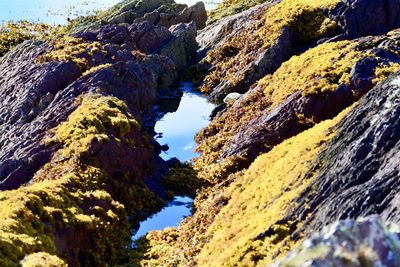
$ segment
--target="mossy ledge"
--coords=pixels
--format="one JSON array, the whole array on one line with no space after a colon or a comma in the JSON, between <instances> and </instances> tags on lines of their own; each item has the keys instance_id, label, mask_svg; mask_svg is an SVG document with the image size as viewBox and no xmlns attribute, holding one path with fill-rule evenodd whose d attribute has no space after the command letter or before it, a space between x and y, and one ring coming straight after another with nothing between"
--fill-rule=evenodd
<instances>
[{"instance_id":1,"label":"mossy ledge","mask_svg":"<svg viewBox=\"0 0 400 267\"><path fill-rule=\"evenodd\" d=\"M55 255L72 265L95 266L123 263L129 253L123 248L128 248L131 241L127 212L137 216L143 211L158 209L163 202L141 182L141 178L131 171L112 173L112 166L107 166L100 159L99 143L104 151L109 143L115 149L133 151L131 155L143 156L144 148L149 145L149 139L142 135L139 124L127 111L126 105L116 98L97 95L81 96L79 107L70 115L68 119L49 134L48 144L57 143L63 147L56 152L51 161L35 175L33 184L22 187L16 190L0 192L1 205L0 222L1 249L0 260L2 266L18 266L19 261L30 262L38 255ZM49 259L49 265L55 258L46 256L42 259ZM124 154L114 153L113 158Z\"/></svg>"},{"instance_id":2,"label":"mossy ledge","mask_svg":"<svg viewBox=\"0 0 400 267\"><path fill-rule=\"evenodd\" d=\"M212 100L222 100L229 92L236 91L242 93L246 92L250 86L264 75L272 73L285 61L298 50L311 45L321 38L335 35L337 28L337 23L326 14L338 4L340 0L319 1L307 0L284 0L279 2L271 1L271 5L264 5L258 9L248 23L234 35L229 35L223 43L210 51L201 64L209 67L210 71L206 76L200 90L211 95Z\"/></svg>"},{"instance_id":3,"label":"mossy ledge","mask_svg":"<svg viewBox=\"0 0 400 267\"><path fill-rule=\"evenodd\" d=\"M197 198L196 210L192 218L187 218L178 228L151 232L138 244L141 255L137 261L143 266L266 266L276 257L295 247L301 238L293 241L290 236L294 228L291 222L277 223L283 221L288 211L297 205L292 200L299 196L305 188L312 183L320 165L318 157L328 141L335 137L335 127L351 109L349 108L332 120L327 120L300 134L281 143L268 153L261 155L247 170L231 175L225 182L203 191ZM267 237L261 237L269 227L272 234Z\"/></svg>"},{"instance_id":4,"label":"mossy ledge","mask_svg":"<svg viewBox=\"0 0 400 267\"><path fill-rule=\"evenodd\" d=\"M202 155L196 160L195 168L200 172L200 176L212 182L219 182L233 172L248 167L254 158L250 158L246 151L241 154L238 149L240 145L236 139L239 135L257 123L257 118L274 114L286 106L289 107L283 110L288 116L291 106L290 98L299 93L303 99L315 99L318 103L330 98L335 106L328 108L334 112L326 116L323 109L319 109L310 104L310 108L297 109L294 115L297 122L296 127L301 131L324 119L331 118L358 99L370 89L389 75L394 73L400 69L398 51L399 32L397 30L381 36L361 38L350 41L341 41L321 44L297 56L292 57L281 65L275 72L260 79L252 89L220 116L216 117L212 122L197 135L196 139L199 144L197 149ZM263 148L259 151L268 151L285 138L271 138L262 144ZM337 97L341 91L349 90L348 97L344 98ZM275 133L280 131L279 127L268 130ZM232 152L232 147L238 151ZM258 126L267 128L272 126ZM363 71L360 75L359 68ZM285 117L286 122L290 119Z\"/></svg>"}]
</instances>

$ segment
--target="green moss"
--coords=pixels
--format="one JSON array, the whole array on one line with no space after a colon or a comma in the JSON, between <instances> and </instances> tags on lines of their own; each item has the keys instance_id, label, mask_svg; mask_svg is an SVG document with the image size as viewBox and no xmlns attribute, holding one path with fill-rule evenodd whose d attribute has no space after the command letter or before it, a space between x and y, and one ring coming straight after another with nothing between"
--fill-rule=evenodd
<instances>
[{"instance_id":1,"label":"green moss","mask_svg":"<svg viewBox=\"0 0 400 267\"><path fill-rule=\"evenodd\" d=\"M164 178L163 182L165 187L176 195L188 195L194 197L197 191L203 187L209 185L203 180L198 179L198 174L193 168L193 166L188 163L183 164L177 163L169 169L168 174Z\"/></svg>"},{"instance_id":2,"label":"green moss","mask_svg":"<svg viewBox=\"0 0 400 267\"><path fill-rule=\"evenodd\" d=\"M285 217L296 204L293 200L312 182L319 167L318 156L326 144L335 134L334 128L348 112L350 107L334 119L323 122L304 132L295 137L288 139L268 153L259 156L249 169L231 175L222 183L203 190L197 197L195 201L195 212L191 217L187 218L176 228L171 228L161 231L153 231L140 241L136 257L136 263L141 266L268 266L276 255L281 256L301 242L302 238L292 242L290 237L294 223L300 226L301 222L283 222ZM256 238L269 229L271 234L263 238Z\"/></svg>"},{"instance_id":3,"label":"green moss","mask_svg":"<svg viewBox=\"0 0 400 267\"><path fill-rule=\"evenodd\" d=\"M39 252L41 253L36 253L26 256L21 262L22 267L67 267L67 264L62 260L56 256L48 254L49 253Z\"/></svg>"},{"instance_id":4,"label":"green moss","mask_svg":"<svg viewBox=\"0 0 400 267\"><path fill-rule=\"evenodd\" d=\"M280 67L273 75L269 75L259 81L259 86L264 87L265 93L271 100L271 109L283 102L289 96L298 91L302 91L305 95L327 93L336 90L339 84L348 84L350 80L350 72L353 65L359 60L367 55L365 52L356 50L357 42L344 41L340 42L322 44L298 56L294 56Z\"/></svg>"},{"instance_id":5,"label":"green moss","mask_svg":"<svg viewBox=\"0 0 400 267\"><path fill-rule=\"evenodd\" d=\"M277 4L258 11L251 19L255 21L252 26L247 26L241 33L228 37L224 44L209 52L202 64L212 65L212 71L205 77L204 83L199 89L205 93L209 93L222 81L228 82L233 86L239 85L245 81L247 76L252 74L253 69L245 67L258 58L255 57L267 49L277 44L285 30L289 33L293 47L301 45L307 45L315 41L331 34L336 30L336 23L324 15L325 10L335 7L339 0L331 0L327 1L317 0L284 0Z\"/></svg>"},{"instance_id":6,"label":"green moss","mask_svg":"<svg viewBox=\"0 0 400 267\"><path fill-rule=\"evenodd\" d=\"M372 85L376 84L391 74L400 70L400 64L393 60L388 59L375 54L377 45L383 42L387 45L380 47L381 51L397 54L398 44L393 41L391 35L399 34L394 32L387 35L350 41L344 41L321 44L297 56L292 57L281 65L274 73L266 76L258 82L257 88L253 89L251 94L245 96L242 101L229 108L227 112L216 118L204 129L197 135L198 150L202 154L196 161L195 168L200 172L200 176L214 183L222 180L230 173L240 168L241 158L233 157L220 160L221 152L231 144L230 140L239 132L243 131L251 120L272 110L282 103L290 96L297 92L301 92L305 96L333 93L340 85L349 85L351 78L351 70L356 63L366 58L375 59L379 64L374 70L374 74L371 75ZM313 118L304 116L304 114L297 114L297 120L308 127L314 125ZM265 147L269 150L273 147ZM355 94L354 98L360 97Z\"/></svg>"}]
</instances>

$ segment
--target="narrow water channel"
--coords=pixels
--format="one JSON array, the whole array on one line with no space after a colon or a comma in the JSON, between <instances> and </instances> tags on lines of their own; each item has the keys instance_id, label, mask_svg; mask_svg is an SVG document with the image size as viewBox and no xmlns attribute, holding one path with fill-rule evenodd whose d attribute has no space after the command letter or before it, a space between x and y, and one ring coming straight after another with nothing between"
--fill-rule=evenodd
<instances>
[{"instance_id":1,"label":"narrow water channel","mask_svg":"<svg viewBox=\"0 0 400 267\"><path fill-rule=\"evenodd\" d=\"M182 162L189 161L199 155L194 151L195 145L194 137L197 132L208 125L210 116L215 106L209 102L205 97L194 91L192 83L181 83L180 88L183 93L176 111L165 114L155 125L155 130L158 134L157 141L162 145L167 144L169 149L160 156L165 160L175 157ZM141 223L139 229L131 239L134 241L143 236L148 232L152 230L160 230L166 227L173 227L178 225L183 218L190 215L193 201L190 197L184 197L178 196L159 212ZM170 99L167 101L171 102L175 99Z\"/></svg>"}]
</instances>

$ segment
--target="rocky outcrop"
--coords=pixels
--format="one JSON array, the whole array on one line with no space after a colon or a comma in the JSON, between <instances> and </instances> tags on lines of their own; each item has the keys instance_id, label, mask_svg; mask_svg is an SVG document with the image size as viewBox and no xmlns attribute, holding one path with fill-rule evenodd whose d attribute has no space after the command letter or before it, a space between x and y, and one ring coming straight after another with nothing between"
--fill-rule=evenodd
<instances>
[{"instance_id":1,"label":"rocky outcrop","mask_svg":"<svg viewBox=\"0 0 400 267\"><path fill-rule=\"evenodd\" d=\"M380 263L390 266L398 266L398 231L388 230L385 225L399 223L398 142L398 96L400 64L397 25L390 22L399 3L395 1L311 1L284 0L272 4L268 3L234 16L225 18L215 23L216 29L206 28L198 39L205 50L210 49L206 57L200 64L208 71L201 89L215 100L221 100L232 92L244 93L238 100L228 103L197 136L201 156L194 162L200 178L205 179L214 185L204 190L196 197L194 214L175 228L151 232L139 242L138 262L143 266L268 266L278 261L278 266L302 266L310 263L319 266L340 266L348 263L358 266ZM278 64L264 72L251 68L262 53L274 48L288 52L281 61L260 61L264 64ZM329 231L316 236L324 227L336 221L340 221ZM362 27L362 21L374 20L375 24ZM358 219L370 215L378 215L379 219ZM295 252L285 258L285 254L297 248ZM278 45L283 39L287 45ZM228 5L235 1L224 1ZM228 37L221 34L224 29Z\"/></svg>"},{"instance_id":2,"label":"rocky outcrop","mask_svg":"<svg viewBox=\"0 0 400 267\"><path fill-rule=\"evenodd\" d=\"M207 16L204 3L200 2L190 7L184 4L178 4L173 0L125 0L109 10L101 14L93 20L93 18L81 18L81 21L75 21L76 25L74 31L84 31L88 29L98 28L100 26L106 24L129 24L147 21L153 24L163 26L168 28L173 25L181 23L188 23L192 21L196 24L197 29L201 29L205 27Z\"/></svg>"},{"instance_id":3,"label":"rocky outcrop","mask_svg":"<svg viewBox=\"0 0 400 267\"><path fill-rule=\"evenodd\" d=\"M262 10L278 2L277 0L272 3L267 2L263 4L258 5L249 9L234 15L225 17L220 19L214 23L199 31L197 38L200 48L200 52L206 52L211 49L214 49L218 46L223 44L223 42L231 37L239 34L245 28L252 25L257 17L256 15Z\"/></svg>"},{"instance_id":4,"label":"rocky outcrop","mask_svg":"<svg viewBox=\"0 0 400 267\"><path fill-rule=\"evenodd\" d=\"M400 3L397 1L377 0L379 1L357 0L343 0L330 12L329 16L338 23L339 26L343 31L347 38L355 38L363 36L383 34L393 29L400 27L400 19L399 15L400 7ZM372 20L375 23L367 23Z\"/></svg>"},{"instance_id":5,"label":"rocky outcrop","mask_svg":"<svg viewBox=\"0 0 400 267\"><path fill-rule=\"evenodd\" d=\"M13 189L30 180L35 172L46 163L56 147L45 147L44 142L46 132L65 120L75 107L75 98L82 94L99 92L104 90L128 102L131 110L135 116L155 102L157 87L165 88L174 82L180 69L185 66L196 49L194 25L190 24L168 29L145 22L129 26L105 26L98 30L78 34L72 41L60 44L73 51L75 45L101 43L102 50L90 55L90 51L84 51L75 57L85 59L88 65L81 68L72 62L65 62L54 57L43 63L37 63L37 59L46 55L47 48L58 53L69 53L65 51L56 51L57 48L48 48L46 44L27 42L0 60L2 68L1 99L2 103L1 116L1 150L0 173L2 189ZM132 54L132 50L137 52Z\"/></svg>"},{"instance_id":6,"label":"rocky outcrop","mask_svg":"<svg viewBox=\"0 0 400 267\"><path fill-rule=\"evenodd\" d=\"M335 117L341 111L356 101L369 90L381 79L388 73L395 71L398 67L399 57L391 51L396 47L395 40L399 38L398 33L394 33L386 36L361 38L348 42L342 42L320 45L302 54L287 61L273 74L261 80L225 112L214 119L212 123L198 135L199 151L212 151L212 153L203 153L198 160L199 169L208 169L210 165L219 165L224 163L225 177L233 170L240 170L249 166L261 153L265 153L284 140L299 133L321 121ZM224 173L219 171L216 178L224 177ZM297 77L292 77L293 73L297 73ZM321 77L316 80L309 82L316 77ZM302 71L307 68L307 73Z\"/></svg>"},{"instance_id":7,"label":"rocky outcrop","mask_svg":"<svg viewBox=\"0 0 400 267\"><path fill-rule=\"evenodd\" d=\"M380 214L385 220L400 223L399 205L398 176L399 172L398 165L399 158L398 149L400 135L398 131L399 94L400 86L399 77L394 75L376 87L362 99L357 106L338 127L337 134L319 159L322 164L312 188L313 192L306 190L299 201L300 206L306 202L310 207L307 211L299 209L292 214L301 218L307 214L313 214L309 219L305 219L304 227L308 233L320 228L324 222L375 214Z\"/></svg>"},{"instance_id":8,"label":"rocky outcrop","mask_svg":"<svg viewBox=\"0 0 400 267\"><path fill-rule=\"evenodd\" d=\"M399 1L383 1L356 0L352 1L328 1L324 3L312 1L270 1L238 14L221 19L208 27L199 35L198 40L203 49L213 49L201 63L201 67L209 70L201 87L202 91L209 94L210 99L214 101L221 101L228 94L234 92L246 93L253 84L266 75L274 72L287 60L293 55L298 54L319 43L351 39L364 36L384 34L393 29L399 27L396 11L399 7ZM375 21L365 27L365 21ZM225 4L229 4L229 0Z\"/></svg>"},{"instance_id":9,"label":"rocky outcrop","mask_svg":"<svg viewBox=\"0 0 400 267\"><path fill-rule=\"evenodd\" d=\"M340 221L328 227L322 232L313 236L312 238L304 242L302 246L294 252L288 254L285 259L272 266L304 266L308 265L317 266L337 266L339 267L352 265L357 266L391 266L395 267L400 265L400 252L399 247L400 237L399 228L395 225L387 225L377 217L372 217L364 219Z\"/></svg>"},{"instance_id":10,"label":"rocky outcrop","mask_svg":"<svg viewBox=\"0 0 400 267\"><path fill-rule=\"evenodd\" d=\"M0 59L0 190L0 232L2 252L0 256L0 266L26 265L39 260L48 265L88 266L125 264L129 262L130 225L137 226L138 222L161 207L166 194L161 182L152 180L157 169L159 148L154 142L151 129L143 127L147 114L151 113L159 95L169 91L169 87L177 80L179 74L192 60L198 47L196 41L196 24L193 20L204 23L205 18L201 12L203 5L199 4L182 13L180 19L176 18L172 9L170 24L186 20L191 23L179 23L168 28L147 19L126 24L109 23L64 36L50 42L26 41ZM168 16L169 9L159 9L160 1L142 11L142 5L152 5L149 1L138 3L130 1L135 3L129 10L129 14L135 11L147 14L154 10ZM153 183L161 184L154 188Z\"/></svg>"}]
</instances>

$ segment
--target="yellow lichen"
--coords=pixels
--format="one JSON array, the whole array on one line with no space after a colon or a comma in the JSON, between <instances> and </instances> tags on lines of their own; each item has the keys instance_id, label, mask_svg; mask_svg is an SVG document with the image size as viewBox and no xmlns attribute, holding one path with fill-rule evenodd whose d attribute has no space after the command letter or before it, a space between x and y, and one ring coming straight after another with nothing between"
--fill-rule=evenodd
<instances>
[{"instance_id":1,"label":"yellow lichen","mask_svg":"<svg viewBox=\"0 0 400 267\"><path fill-rule=\"evenodd\" d=\"M202 63L213 65L212 71L205 77L204 83L199 89L205 93L210 93L216 85L222 82L231 84L234 87L241 84L246 80L246 76L252 74L252 68L246 68L250 63L256 61L258 56L267 49L278 43L278 41L283 35L285 30L290 37L291 47L282 47L287 50L282 53L291 53L288 51L298 45L308 44L333 33L336 28L337 24L325 15L325 11L334 7L341 1L337 0L330 0L326 1L320 0L315 1L311 0L284 0L274 5L265 7L263 10L259 10L251 18L256 22L247 26L238 34L228 37L223 44L208 53L207 57Z\"/></svg>"},{"instance_id":2,"label":"yellow lichen","mask_svg":"<svg viewBox=\"0 0 400 267\"><path fill-rule=\"evenodd\" d=\"M102 64L91 68L83 73L82 76L86 76L90 74L94 73L102 69L107 68L113 65L108 63L106 64Z\"/></svg>"},{"instance_id":3,"label":"yellow lichen","mask_svg":"<svg viewBox=\"0 0 400 267\"><path fill-rule=\"evenodd\" d=\"M104 144L113 139L125 140L129 134L139 130L139 124L127 111L125 103L116 98L97 95L86 95L81 98L79 107L69 116L68 120L60 124L53 132L54 137L47 144L57 143L62 146L53 156L50 162L43 167L36 173L33 183L15 190L0 192L0 266L18 266L18 262L27 256L24 261L34 263L41 254L36 254L31 259L28 255L35 253L48 253L66 259L70 256L69 252L58 248L56 240L65 239L66 242L77 242L68 246L68 250L81 249L79 244L89 238L93 244L78 251L84 256L80 264L89 266L101 264L105 262L114 263L124 256L124 249L130 242L130 233L125 206L115 199L128 200L129 211L136 212L157 208L162 204L161 200L140 181L127 180L128 174L121 174L119 179L111 179L109 174L91 161L89 153L92 144ZM68 241L68 235L63 235L66 229L75 233L72 240ZM45 257L50 265L54 258Z\"/></svg>"},{"instance_id":4,"label":"yellow lichen","mask_svg":"<svg viewBox=\"0 0 400 267\"><path fill-rule=\"evenodd\" d=\"M21 262L22 267L67 267L67 265L64 261L57 257L58 256L47 254L49 253L39 252L41 253L37 253L31 254L25 257Z\"/></svg>"},{"instance_id":5,"label":"yellow lichen","mask_svg":"<svg viewBox=\"0 0 400 267\"><path fill-rule=\"evenodd\" d=\"M298 56L294 56L280 67L273 75L269 75L259 81L259 86L265 87L265 93L272 101L271 109L283 102L289 96L297 91L301 91L305 95L327 93L335 91L339 84L349 84L350 80L350 72L353 65L363 57L362 52L356 49L356 43L348 41L322 44Z\"/></svg>"},{"instance_id":6,"label":"yellow lichen","mask_svg":"<svg viewBox=\"0 0 400 267\"><path fill-rule=\"evenodd\" d=\"M252 7L256 5L266 1L267 0L225 0L218 4L218 5L215 9L210 11L208 15L208 19L207 24L211 24L220 19L227 16L239 13Z\"/></svg>"},{"instance_id":7,"label":"yellow lichen","mask_svg":"<svg viewBox=\"0 0 400 267\"><path fill-rule=\"evenodd\" d=\"M268 37L264 45L265 48L273 44L279 37L285 27L291 28L297 36L294 36L300 41L305 42L318 39L336 27L335 23L325 16L323 11L325 10L334 8L342 0L284 0L269 9L264 18L262 27L255 34L263 38Z\"/></svg>"},{"instance_id":8,"label":"yellow lichen","mask_svg":"<svg viewBox=\"0 0 400 267\"><path fill-rule=\"evenodd\" d=\"M73 62L83 71L87 71L91 66L90 62L88 62L88 58L92 57L95 53L99 53L105 56L106 52L103 47L99 42L86 42L82 39L69 36L65 36L53 42L51 45L53 49L42 55L37 58L35 62L38 63L42 63L54 61L69 62L69 61Z\"/></svg>"},{"instance_id":9,"label":"yellow lichen","mask_svg":"<svg viewBox=\"0 0 400 267\"><path fill-rule=\"evenodd\" d=\"M23 21L15 22L9 21L0 26L0 57L1 57L15 46L21 43L26 40L37 39L42 39L46 38L51 30L51 26L43 23L32 23L27 21Z\"/></svg>"},{"instance_id":10,"label":"yellow lichen","mask_svg":"<svg viewBox=\"0 0 400 267\"><path fill-rule=\"evenodd\" d=\"M282 253L295 245L291 243L288 228L291 222L285 225L276 225L275 222L283 219L296 204L293 200L312 182L313 177L311 169L317 164L317 157L324 147L324 144L334 136L333 128L349 110L346 110L333 120L327 120L300 134L283 142L268 153L260 155L240 179L228 187L229 202L217 216L204 237L208 241L197 258L199 266L265 266L271 261L274 254L278 252ZM273 229L274 235L269 238L255 238L269 228Z\"/></svg>"}]
</instances>

